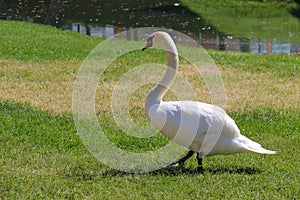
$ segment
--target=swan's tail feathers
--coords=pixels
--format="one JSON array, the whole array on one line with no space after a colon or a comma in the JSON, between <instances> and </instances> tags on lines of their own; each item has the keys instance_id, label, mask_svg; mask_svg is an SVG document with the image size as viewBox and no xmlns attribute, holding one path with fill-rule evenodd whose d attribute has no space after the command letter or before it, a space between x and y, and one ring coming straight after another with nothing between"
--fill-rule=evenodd
<instances>
[{"instance_id":1,"label":"swan's tail feathers","mask_svg":"<svg viewBox=\"0 0 300 200\"><path fill-rule=\"evenodd\" d=\"M276 151L269 150L262 148L264 147L259 146L255 146L253 147L248 147L247 149L248 151L262 154L276 154Z\"/></svg>"},{"instance_id":2,"label":"swan's tail feathers","mask_svg":"<svg viewBox=\"0 0 300 200\"><path fill-rule=\"evenodd\" d=\"M272 151L267 149L261 148L263 147L257 148L258 147L251 149L252 152L264 154L276 154L276 151Z\"/></svg>"},{"instance_id":3,"label":"swan's tail feathers","mask_svg":"<svg viewBox=\"0 0 300 200\"><path fill-rule=\"evenodd\" d=\"M242 140L239 140L243 143L243 147L246 151L247 152L251 152L263 154L276 154L276 151L268 150L264 148L258 143L251 140L245 137L241 137L240 139Z\"/></svg>"}]
</instances>

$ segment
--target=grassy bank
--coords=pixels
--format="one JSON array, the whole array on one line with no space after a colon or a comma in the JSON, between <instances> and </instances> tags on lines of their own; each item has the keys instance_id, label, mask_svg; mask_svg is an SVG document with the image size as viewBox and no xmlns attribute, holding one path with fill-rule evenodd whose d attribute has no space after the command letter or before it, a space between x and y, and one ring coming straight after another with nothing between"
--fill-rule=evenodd
<instances>
[{"instance_id":1,"label":"grassy bank","mask_svg":"<svg viewBox=\"0 0 300 200\"><path fill-rule=\"evenodd\" d=\"M79 68L84 58L101 40L45 26L25 23L0 21L0 78L1 82L0 99L0 176L0 198L33 199L61 198L106 199L207 199L212 198L221 199L297 199L300 193L299 188L299 133L300 121L299 88L300 82L299 56L283 55L256 55L210 51L209 53L216 63L221 73L226 91L227 111L236 121L244 135L260 143L267 148L278 151L277 155L240 154L236 155L208 157L204 161L204 174L195 173L196 159L191 159L183 169L164 169L144 174L128 174L113 170L98 161L87 151L76 132L71 109L73 86ZM97 89L96 106L99 121L112 141L125 150L140 151L155 149L167 142L166 138L158 134L154 138L140 139L130 137L117 127L111 115L111 95L114 86L123 74L137 65L152 62L166 63L166 59L162 51L151 50L147 52L135 51L118 58L107 70ZM131 116L142 125L148 124L143 108L146 94L151 86L137 89L129 104ZM180 66L180 73L184 74L196 89L197 97L202 101L209 101L207 90L201 77L189 71L187 64L183 62ZM174 98L170 92L168 99Z\"/></svg>"},{"instance_id":2,"label":"grassy bank","mask_svg":"<svg viewBox=\"0 0 300 200\"><path fill-rule=\"evenodd\" d=\"M274 39L274 38L280 42L300 43L299 30L300 32L300 24L299 19L292 14L295 10L299 10L299 6L295 2L273 1L238 1L232 0L218 1L208 1L202 0L198 1L188 0L182 0L183 5L187 6L189 9L203 17L219 30L224 33L238 37L245 38L265 38Z\"/></svg>"},{"instance_id":3,"label":"grassy bank","mask_svg":"<svg viewBox=\"0 0 300 200\"><path fill-rule=\"evenodd\" d=\"M96 38L92 38L69 31L61 31L49 26L42 26L35 24L0 21L0 45L1 43L0 55L1 59L15 59L25 61L48 61L53 60L84 59L88 54L102 39Z\"/></svg>"}]
</instances>

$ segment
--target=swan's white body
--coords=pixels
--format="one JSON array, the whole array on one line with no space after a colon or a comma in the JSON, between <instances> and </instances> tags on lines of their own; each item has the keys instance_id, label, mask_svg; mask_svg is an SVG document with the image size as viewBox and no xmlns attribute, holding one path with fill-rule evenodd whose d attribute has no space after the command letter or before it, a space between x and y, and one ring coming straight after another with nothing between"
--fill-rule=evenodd
<instances>
[{"instance_id":1,"label":"swan's white body","mask_svg":"<svg viewBox=\"0 0 300 200\"><path fill-rule=\"evenodd\" d=\"M241 134L239 129L233 120L220 108L216 106L204 103L191 101L173 101L167 102L161 101L160 103L152 105L148 112L147 112L153 126L175 142L195 152L208 156L219 154L228 154L246 152L253 152L267 154L272 154L276 152L267 150L261 147L261 145L249 139ZM208 149L204 146L209 147L213 147ZM204 139L206 143L203 145Z\"/></svg>"},{"instance_id":2,"label":"swan's white body","mask_svg":"<svg viewBox=\"0 0 300 200\"><path fill-rule=\"evenodd\" d=\"M219 154L228 154L244 152L252 152L266 154L273 154L277 152L264 149L261 145L249 139L241 134L239 129L232 118L227 115L223 109L217 106L200 102L190 101L170 101L166 102L162 100L164 95L172 85L178 69L178 56L177 49L171 37L166 32L156 32L151 35L145 48L149 47L156 43L165 47L168 57L168 68L163 78L152 90L147 97L145 108L152 125L158 129L162 133L177 143L202 156L209 156Z\"/></svg>"}]
</instances>

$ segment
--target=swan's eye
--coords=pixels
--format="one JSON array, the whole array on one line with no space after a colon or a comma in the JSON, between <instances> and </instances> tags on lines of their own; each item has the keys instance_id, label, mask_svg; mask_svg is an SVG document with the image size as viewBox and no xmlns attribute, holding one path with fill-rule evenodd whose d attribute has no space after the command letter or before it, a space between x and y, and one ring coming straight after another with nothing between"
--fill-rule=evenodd
<instances>
[{"instance_id":1,"label":"swan's eye","mask_svg":"<svg viewBox=\"0 0 300 200\"><path fill-rule=\"evenodd\" d=\"M147 40L147 42L152 42L154 37L156 37L154 35L150 35Z\"/></svg>"}]
</instances>

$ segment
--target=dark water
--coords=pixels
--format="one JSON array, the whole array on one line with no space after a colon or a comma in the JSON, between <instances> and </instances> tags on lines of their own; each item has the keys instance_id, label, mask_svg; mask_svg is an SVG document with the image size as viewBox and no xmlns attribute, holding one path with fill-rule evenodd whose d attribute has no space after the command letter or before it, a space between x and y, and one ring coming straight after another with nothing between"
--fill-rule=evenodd
<instances>
[{"instance_id":1,"label":"dark water","mask_svg":"<svg viewBox=\"0 0 300 200\"><path fill-rule=\"evenodd\" d=\"M182 6L179 1L169 0L162 1L162 0L147 1L129 0L121 2L104 0L88 0L84 1L80 0L19 0L15 1L7 0L0 0L0 19L11 20L17 20L51 25L63 29L68 29L92 36L107 38L123 31L139 27L160 27L169 28L187 34L191 37L199 42L204 48L221 50L226 51L234 51L258 53L294 53L300 51L300 44L281 43L274 40L259 38L250 39L244 38L237 38L231 35L221 32L215 27L207 22L203 17Z\"/></svg>"}]
</instances>

